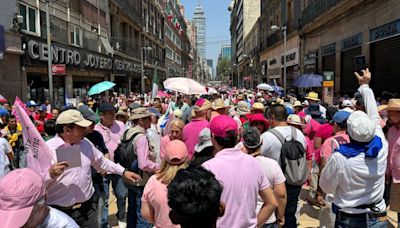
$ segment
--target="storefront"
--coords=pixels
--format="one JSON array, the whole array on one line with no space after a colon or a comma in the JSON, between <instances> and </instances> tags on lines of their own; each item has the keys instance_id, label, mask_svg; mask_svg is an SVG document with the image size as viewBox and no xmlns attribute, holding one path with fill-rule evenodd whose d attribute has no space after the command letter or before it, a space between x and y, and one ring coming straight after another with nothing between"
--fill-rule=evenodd
<instances>
[{"instance_id":1,"label":"storefront","mask_svg":"<svg viewBox=\"0 0 400 228\"><path fill-rule=\"evenodd\" d=\"M344 96L346 94L352 96L359 86L357 81L354 75L355 67L355 62L356 56L362 55L362 47L361 49L362 41L362 32L355 35L341 40L341 76L340 80L341 86L341 92Z\"/></svg>"},{"instance_id":2,"label":"storefront","mask_svg":"<svg viewBox=\"0 0 400 228\"><path fill-rule=\"evenodd\" d=\"M328 71L333 72L335 72L336 62L336 43L334 43L322 47L321 51L322 55L322 72ZM334 75L336 75L335 73Z\"/></svg>"},{"instance_id":3,"label":"storefront","mask_svg":"<svg viewBox=\"0 0 400 228\"><path fill-rule=\"evenodd\" d=\"M113 69L113 61L109 56L80 48L55 42L53 42L51 47L52 59L53 64L58 64L65 65L66 70L63 75L53 75L54 101L56 106L60 107L64 104L65 98L69 98L86 99L89 88L99 82L109 79L109 75ZM22 38L25 52L22 65L25 69L23 72L27 80L28 98L41 103L49 99L49 87L47 70L48 48L45 39L27 35Z\"/></svg>"},{"instance_id":4,"label":"storefront","mask_svg":"<svg viewBox=\"0 0 400 228\"><path fill-rule=\"evenodd\" d=\"M292 85L293 81L299 77L299 49L297 47L287 50L286 52L286 88L288 89L293 87ZM281 58L281 62L282 76L284 73L284 57L282 53Z\"/></svg>"},{"instance_id":5,"label":"storefront","mask_svg":"<svg viewBox=\"0 0 400 228\"><path fill-rule=\"evenodd\" d=\"M399 73L400 71L400 20L394 21L370 30L370 62L371 70L373 75L371 83L371 87L373 88L376 95L379 96L383 91L398 92L400 87Z\"/></svg>"},{"instance_id":6,"label":"storefront","mask_svg":"<svg viewBox=\"0 0 400 228\"><path fill-rule=\"evenodd\" d=\"M317 73L318 71L318 51L311 51L304 55L304 73Z\"/></svg>"},{"instance_id":7,"label":"storefront","mask_svg":"<svg viewBox=\"0 0 400 228\"><path fill-rule=\"evenodd\" d=\"M110 80L116 83L114 90L119 93L125 94L129 94L129 92L134 91L138 91L140 83L141 73L140 75L141 67L140 62L135 61L131 60L121 57L115 55L113 60L114 62L114 72L111 76Z\"/></svg>"}]
</instances>

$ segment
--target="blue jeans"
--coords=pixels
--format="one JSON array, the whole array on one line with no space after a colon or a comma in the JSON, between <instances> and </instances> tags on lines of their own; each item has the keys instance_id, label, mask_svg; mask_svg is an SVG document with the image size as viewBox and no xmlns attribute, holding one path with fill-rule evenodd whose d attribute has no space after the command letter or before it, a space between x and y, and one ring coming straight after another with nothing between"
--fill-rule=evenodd
<instances>
[{"instance_id":1,"label":"blue jeans","mask_svg":"<svg viewBox=\"0 0 400 228\"><path fill-rule=\"evenodd\" d=\"M27 154L26 150L18 148L19 147L15 147L13 148L14 156L13 167L16 168L25 168L27 165Z\"/></svg>"},{"instance_id":2,"label":"blue jeans","mask_svg":"<svg viewBox=\"0 0 400 228\"><path fill-rule=\"evenodd\" d=\"M278 225L276 223L272 223L270 224L265 224L261 227L264 228L278 228Z\"/></svg>"},{"instance_id":3,"label":"blue jeans","mask_svg":"<svg viewBox=\"0 0 400 228\"><path fill-rule=\"evenodd\" d=\"M357 218L342 216L341 214L337 213L336 215L335 228L354 228L358 227L365 228L386 228L387 226L387 219L384 221L382 221L378 218L372 217L374 216L365 215L365 217Z\"/></svg>"},{"instance_id":4,"label":"blue jeans","mask_svg":"<svg viewBox=\"0 0 400 228\"><path fill-rule=\"evenodd\" d=\"M302 186L297 186L291 185L286 183L287 199L287 204L285 210L285 223L283 227L286 228L296 228L297 226L297 221L295 216L297 209L298 201Z\"/></svg>"},{"instance_id":5,"label":"blue jeans","mask_svg":"<svg viewBox=\"0 0 400 228\"><path fill-rule=\"evenodd\" d=\"M108 217L109 197L109 189L110 181L117 200L117 206L118 210L116 216L119 221L125 221L125 211L126 199L127 191L122 179L121 176L113 174L108 174L104 179L104 198L105 200L102 212L102 217L101 222L103 228L103 221L108 221Z\"/></svg>"},{"instance_id":6,"label":"blue jeans","mask_svg":"<svg viewBox=\"0 0 400 228\"><path fill-rule=\"evenodd\" d=\"M128 202L127 223L127 228L150 228L153 226L147 222L141 215L141 200L144 188L144 187L137 186L139 187L132 187L132 186L128 188Z\"/></svg>"}]
</instances>

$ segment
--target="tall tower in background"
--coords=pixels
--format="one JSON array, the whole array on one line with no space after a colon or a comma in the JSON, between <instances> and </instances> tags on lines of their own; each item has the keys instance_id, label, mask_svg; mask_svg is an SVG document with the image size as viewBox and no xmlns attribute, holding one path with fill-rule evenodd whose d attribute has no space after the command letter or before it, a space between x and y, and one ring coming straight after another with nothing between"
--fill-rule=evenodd
<instances>
[{"instance_id":1,"label":"tall tower in background","mask_svg":"<svg viewBox=\"0 0 400 228\"><path fill-rule=\"evenodd\" d=\"M199 55L203 57L205 60L206 56L206 18L203 9L199 3L195 10L194 15L192 20L195 25L196 25L197 33L196 45Z\"/></svg>"}]
</instances>

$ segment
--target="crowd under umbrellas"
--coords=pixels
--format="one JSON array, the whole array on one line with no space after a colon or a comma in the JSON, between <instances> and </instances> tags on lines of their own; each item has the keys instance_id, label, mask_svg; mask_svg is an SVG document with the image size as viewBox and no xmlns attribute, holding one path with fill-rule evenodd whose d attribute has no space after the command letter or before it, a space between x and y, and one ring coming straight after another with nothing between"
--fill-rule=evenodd
<instances>
[{"instance_id":1,"label":"crowd under umbrellas","mask_svg":"<svg viewBox=\"0 0 400 228\"><path fill-rule=\"evenodd\" d=\"M312 90L321 87L322 77L315 75L304 75L293 83L301 91L310 90L303 94L274 85L260 84L253 90L225 87L208 87L188 78L172 78L164 81L164 91L154 87L150 94L133 93L121 94L112 91L115 83L103 82L93 86L89 91L90 97L62 107L53 107L49 104L36 101L23 102L17 97L12 107L4 97L0 96L1 131L0 180L0 227L108 227L110 190L115 194L117 210L116 216L119 227L295 227L299 226L298 213L300 192L307 194L307 204L319 208L319 227L388 227L388 211L400 212L399 162L397 158L400 151L400 101L395 93L375 94L369 84L372 76L368 69L361 75L355 74L360 86L353 97L337 97L330 106L321 101L321 94Z\"/></svg>"}]
</instances>

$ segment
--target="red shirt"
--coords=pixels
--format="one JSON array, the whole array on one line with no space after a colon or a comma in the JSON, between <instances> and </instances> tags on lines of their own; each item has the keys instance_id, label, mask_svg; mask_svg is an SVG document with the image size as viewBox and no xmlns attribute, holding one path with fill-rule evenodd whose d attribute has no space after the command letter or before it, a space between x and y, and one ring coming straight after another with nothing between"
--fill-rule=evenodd
<instances>
[{"instance_id":1,"label":"red shirt","mask_svg":"<svg viewBox=\"0 0 400 228\"><path fill-rule=\"evenodd\" d=\"M39 133L43 133L44 131L44 125L45 121L52 119L53 115L49 113L48 112L44 118L40 116L40 114L35 115L34 120L35 118L36 124L37 122L36 126L39 132Z\"/></svg>"}]
</instances>

